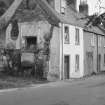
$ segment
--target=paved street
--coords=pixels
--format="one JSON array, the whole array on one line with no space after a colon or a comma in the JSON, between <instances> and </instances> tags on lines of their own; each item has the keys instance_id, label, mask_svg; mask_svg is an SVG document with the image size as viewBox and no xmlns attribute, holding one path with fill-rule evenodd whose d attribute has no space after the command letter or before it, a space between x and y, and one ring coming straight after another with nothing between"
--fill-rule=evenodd
<instances>
[{"instance_id":1,"label":"paved street","mask_svg":"<svg viewBox=\"0 0 105 105\"><path fill-rule=\"evenodd\" d=\"M0 105L105 105L105 77L104 75L102 76L92 77L85 80L71 81L63 81L54 83L50 83L29 88L20 89L13 91L4 92L0 92Z\"/></svg>"}]
</instances>

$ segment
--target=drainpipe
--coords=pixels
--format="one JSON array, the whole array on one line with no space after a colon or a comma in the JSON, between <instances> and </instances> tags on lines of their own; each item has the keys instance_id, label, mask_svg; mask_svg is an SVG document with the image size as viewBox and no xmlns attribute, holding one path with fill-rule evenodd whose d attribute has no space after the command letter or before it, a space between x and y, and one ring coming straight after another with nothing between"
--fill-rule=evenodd
<instances>
[{"instance_id":1,"label":"drainpipe","mask_svg":"<svg viewBox=\"0 0 105 105\"><path fill-rule=\"evenodd\" d=\"M62 25L62 81L64 78L64 52L63 54L64 43L63 38L64 40L64 36L63 32L64 34L63 27L63 22Z\"/></svg>"},{"instance_id":2,"label":"drainpipe","mask_svg":"<svg viewBox=\"0 0 105 105\"><path fill-rule=\"evenodd\" d=\"M59 24L60 30L60 80L63 80L63 67L64 69L63 64L63 23L61 23Z\"/></svg>"}]
</instances>

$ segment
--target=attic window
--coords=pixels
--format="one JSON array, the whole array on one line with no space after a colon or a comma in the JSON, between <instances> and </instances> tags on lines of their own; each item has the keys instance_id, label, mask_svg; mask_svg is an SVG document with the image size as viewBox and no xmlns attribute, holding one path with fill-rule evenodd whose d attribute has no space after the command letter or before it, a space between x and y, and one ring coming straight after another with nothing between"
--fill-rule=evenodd
<instances>
[{"instance_id":1,"label":"attic window","mask_svg":"<svg viewBox=\"0 0 105 105\"><path fill-rule=\"evenodd\" d=\"M64 14L65 14L66 5L66 1L65 0L61 0L61 13Z\"/></svg>"},{"instance_id":2,"label":"attic window","mask_svg":"<svg viewBox=\"0 0 105 105\"><path fill-rule=\"evenodd\" d=\"M65 14L65 8L63 7L61 7L61 14Z\"/></svg>"}]
</instances>

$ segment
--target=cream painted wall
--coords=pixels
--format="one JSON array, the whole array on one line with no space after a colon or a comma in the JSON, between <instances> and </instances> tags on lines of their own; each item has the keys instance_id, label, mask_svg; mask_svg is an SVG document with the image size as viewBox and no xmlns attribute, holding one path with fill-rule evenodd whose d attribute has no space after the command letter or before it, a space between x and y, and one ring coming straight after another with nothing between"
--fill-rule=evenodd
<instances>
[{"instance_id":1,"label":"cream painted wall","mask_svg":"<svg viewBox=\"0 0 105 105\"><path fill-rule=\"evenodd\" d=\"M40 21L38 22L28 22L18 23L19 29L19 35L17 40L15 41L11 39L11 38L10 34L12 27L10 23L8 27L7 26L6 35L6 45L11 42L16 46L16 49L20 49L22 47L22 43L26 42L25 41L24 37L27 36L37 36L38 40L38 43L39 47L43 47L44 40L43 36L51 31L50 30L51 25L46 21Z\"/></svg>"},{"instance_id":2,"label":"cream painted wall","mask_svg":"<svg viewBox=\"0 0 105 105\"><path fill-rule=\"evenodd\" d=\"M70 44L64 44L64 40L63 42L63 56L66 55L70 55L70 77L73 78L78 78L83 76L84 74L84 58L83 54L84 56L83 50L84 52L83 47L84 49L83 44L83 29L79 27L77 27L70 25L64 24L63 27L64 30L64 26L68 26L69 28L69 30L70 34L69 32L70 38ZM76 54L80 55L80 68L79 72L75 72L75 56ZM78 28L80 31L80 45L75 45L75 28ZM63 33L64 35L64 31L63 29ZM64 66L64 61L63 64ZM62 38L64 39L64 37Z\"/></svg>"}]
</instances>

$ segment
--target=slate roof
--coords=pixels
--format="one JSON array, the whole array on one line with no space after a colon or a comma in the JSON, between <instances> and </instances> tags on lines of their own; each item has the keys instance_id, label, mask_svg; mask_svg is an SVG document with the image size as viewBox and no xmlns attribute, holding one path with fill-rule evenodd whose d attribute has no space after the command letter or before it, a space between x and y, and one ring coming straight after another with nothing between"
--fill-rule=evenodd
<instances>
[{"instance_id":1,"label":"slate roof","mask_svg":"<svg viewBox=\"0 0 105 105\"><path fill-rule=\"evenodd\" d=\"M56 20L56 23L62 22L62 23L74 25L74 26L78 26L84 28L85 31L87 31L98 34L103 35L105 35L105 32L100 29L99 27L95 26L93 26L86 28L85 25L87 23L87 19L80 19L85 17L85 15L84 15L80 13L79 13L73 9L73 8L69 6L67 10L68 15L67 13L67 15L63 15L58 13L44 0L36 0L43 10L46 11L49 16L53 17L53 20Z\"/></svg>"},{"instance_id":2,"label":"slate roof","mask_svg":"<svg viewBox=\"0 0 105 105\"><path fill-rule=\"evenodd\" d=\"M53 18L54 21L56 21L56 23L58 23L61 22L66 24L72 24L72 25L76 25L77 26L78 25L78 26L82 26L81 22L80 21L78 21L78 17L76 17L77 14L75 14L75 12L73 10L69 11L69 15L63 15L58 13L58 12L55 11L45 0L36 0L42 9L45 11L46 11L47 14L48 14L50 17ZM78 21L78 22L77 22Z\"/></svg>"},{"instance_id":3,"label":"slate roof","mask_svg":"<svg viewBox=\"0 0 105 105\"><path fill-rule=\"evenodd\" d=\"M39 12L41 8L41 13L39 14L44 14L44 15L48 21L52 24L55 24L53 25L59 26L59 23L70 24L72 25L81 27L86 31L92 32L98 34L105 35L105 34L101 29L97 27L92 27L94 26L87 28L85 28L85 23L88 21L85 19L82 20L81 18L85 17L83 14L79 13L73 9L73 8L69 6L67 10L67 14L65 15L63 15L54 10L46 1L47 0L36 0L36 1L40 8L39 10ZM30 11L32 12L28 11L24 11L24 12L17 14L19 13L15 14L19 17L19 15L22 19L24 17L23 21L25 18L32 21L32 16L34 20L38 15L36 11L38 10L34 11Z\"/></svg>"}]
</instances>

